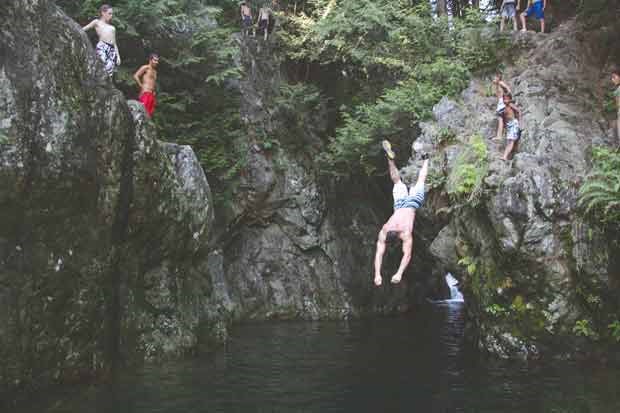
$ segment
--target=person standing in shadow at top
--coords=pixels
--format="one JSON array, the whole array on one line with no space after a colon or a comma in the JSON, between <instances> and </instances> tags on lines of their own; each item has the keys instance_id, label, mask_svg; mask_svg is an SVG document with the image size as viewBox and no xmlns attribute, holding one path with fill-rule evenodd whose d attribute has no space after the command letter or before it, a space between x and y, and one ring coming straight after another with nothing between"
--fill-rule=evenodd
<instances>
[{"instance_id":1,"label":"person standing in shadow at top","mask_svg":"<svg viewBox=\"0 0 620 413\"><path fill-rule=\"evenodd\" d=\"M82 28L85 31L95 27L99 40L96 46L96 51L104 65L104 69L111 78L121 62L121 58L116 41L116 28L110 24L113 16L113 10L111 6L107 4L103 4L99 10L99 18L95 19Z\"/></svg>"},{"instance_id":2,"label":"person standing in shadow at top","mask_svg":"<svg viewBox=\"0 0 620 413\"><path fill-rule=\"evenodd\" d=\"M268 37L269 29L269 25L271 17L271 10L265 5L259 9L258 20L258 30L260 34L261 30L264 34L264 40L266 41Z\"/></svg>"},{"instance_id":3,"label":"person standing in shadow at top","mask_svg":"<svg viewBox=\"0 0 620 413\"><path fill-rule=\"evenodd\" d=\"M242 32L244 36L249 36L253 22L251 9L246 1L242 1L240 4L240 9L242 28Z\"/></svg>"}]
</instances>

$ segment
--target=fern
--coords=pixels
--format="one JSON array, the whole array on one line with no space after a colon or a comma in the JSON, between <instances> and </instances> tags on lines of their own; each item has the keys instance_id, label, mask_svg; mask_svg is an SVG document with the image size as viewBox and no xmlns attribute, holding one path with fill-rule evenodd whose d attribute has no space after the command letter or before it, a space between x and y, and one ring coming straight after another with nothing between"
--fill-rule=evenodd
<instances>
[{"instance_id":1,"label":"fern","mask_svg":"<svg viewBox=\"0 0 620 413\"><path fill-rule=\"evenodd\" d=\"M593 167L590 173L587 177L587 181L580 187L579 194L578 206L582 208L584 213L592 216L606 223L620 223L620 175L618 172L620 169L620 154L607 148L593 148Z\"/></svg>"}]
</instances>

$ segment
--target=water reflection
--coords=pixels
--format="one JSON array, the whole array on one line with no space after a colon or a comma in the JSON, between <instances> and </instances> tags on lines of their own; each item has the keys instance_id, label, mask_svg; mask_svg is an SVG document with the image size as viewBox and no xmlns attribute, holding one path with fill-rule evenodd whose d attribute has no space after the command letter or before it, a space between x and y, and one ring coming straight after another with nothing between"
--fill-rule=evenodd
<instances>
[{"instance_id":1,"label":"water reflection","mask_svg":"<svg viewBox=\"0 0 620 413\"><path fill-rule=\"evenodd\" d=\"M148 367L136 372L129 372L114 384L86 389L67 389L65 394L53 396L55 401L43 400L23 411L64 413L91 412L99 413L258 412L578 412L620 412L619 387L620 371L606 369L590 370L571 364L477 363L463 351L464 313L462 303L445 303L402 318L388 318L341 322L301 323L297 322L250 325L236 328L226 349L208 358Z\"/></svg>"}]
</instances>

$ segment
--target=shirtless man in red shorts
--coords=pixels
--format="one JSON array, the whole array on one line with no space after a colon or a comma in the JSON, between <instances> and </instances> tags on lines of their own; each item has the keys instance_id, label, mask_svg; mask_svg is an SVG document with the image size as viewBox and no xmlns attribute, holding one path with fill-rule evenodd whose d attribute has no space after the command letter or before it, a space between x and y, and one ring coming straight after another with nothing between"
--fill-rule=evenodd
<instances>
[{"instance_id":1,"label":"shirtless man in red shorts","mask_svg":"<svg viewBox=\"0 0 620 413\"><path fill-rule=\"evenodd\" d=\"M140 92L139 100L144 106L149 116L152 117L156 105L155 92L155 87L157 76L157 68L159 60L159 55L155 53L151 53L149 56L149 63L140 67L133 77L139 86L141 91Z\"/></svg>"}]
</instances>

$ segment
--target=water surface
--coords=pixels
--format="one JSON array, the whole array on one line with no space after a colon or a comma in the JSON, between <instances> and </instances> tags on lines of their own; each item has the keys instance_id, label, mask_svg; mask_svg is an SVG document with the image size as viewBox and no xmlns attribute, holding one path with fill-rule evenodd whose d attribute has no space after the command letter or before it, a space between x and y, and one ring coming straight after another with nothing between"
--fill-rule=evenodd
<instances>
[{"instance_id":1,"label":"water surface","mask_svg":"<svg viewBox=\"0 0 620 413\"><path fill-rule=\"evenodd\" d=\"M476 361L463 348L463 304L430 305L420 312L403 317L335 322L283 322L240 326L235 329L226 348L210 357L149 367L126 374L114 384L89 388L74 388L41 400L27 411L63 413L121 413L302 412L536 412L555 413L620 412L620 370L593 368L562 362L539 364L510 362L494 363Z\"/></svg>"}]
</instances>

